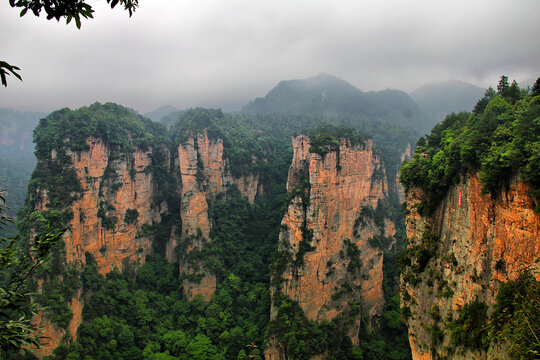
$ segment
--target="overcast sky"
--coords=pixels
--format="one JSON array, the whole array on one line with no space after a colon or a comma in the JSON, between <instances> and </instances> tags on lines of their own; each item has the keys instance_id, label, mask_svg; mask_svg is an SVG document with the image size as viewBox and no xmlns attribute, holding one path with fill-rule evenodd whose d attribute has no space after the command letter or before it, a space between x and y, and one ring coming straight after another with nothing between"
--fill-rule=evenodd
<instances>
[{"instance_id":1,"label":"overcast sky","mask_svg":"<svg viewBox=\"0 0 540 360\"><path fill-rule=\"evenodd\" d=\"M354 0L140 0L140 7L132 18L118 7L115 11L107 8L105 1L89 1L96 11L93 20L84 21L80 31L73 25L34 17L30 12L20 19L19 11L10 7L7 0L0 0L0 59L20 67L24 82L9 77L9 86L0 88L0 107L30 110L50 111L66 106L74 108L96 102L113 101L146 113L166 103L181 108L197 106L221 106L227 109L238 107L257 96L263 96L281 80L304 78L324 72L338 76L365 91L392 88L411 91L426 83L454 79L467 81L484 87L496 84L501 73L519 81L530 81L540 76L540 0L454 0L450 1Z\"/></svg>"}]
</instances>

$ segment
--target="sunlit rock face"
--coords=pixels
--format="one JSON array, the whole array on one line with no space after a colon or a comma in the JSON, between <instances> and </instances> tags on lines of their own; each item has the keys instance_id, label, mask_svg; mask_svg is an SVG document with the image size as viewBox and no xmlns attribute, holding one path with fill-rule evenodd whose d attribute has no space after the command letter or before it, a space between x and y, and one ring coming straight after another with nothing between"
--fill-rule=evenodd
<instances>
[{"instance_id":1,"label":"sunlit rock face","mask_svg":"<svg viewBox=\"0 0 540 360\"><path fill-rule=\"evenodd\" d=\"M279 241L279 249L291 253L293 261L286 268L282 276L281 291L300 305L310 320L332 320L346 308L348 303L360 303L364 312L371 319L381 314L384 303L383 287L383 252L369 244L368 239L380 231L369 218L361 219L362 208L368 206L376 209L379 201L387 196L388 186L380 159L373 153L373 143L369 140L364 144L351 146L342 138L338 151L329 152L323 156L309 151L309 140L307 136L300 135L292 139L294 153L286 187L289 193L304 193L292 197L282 220ZM351 260L347 255L348 242L355 244L360 251L361 267L351 270L347 268ZM283 355L279 349L279 345L274 342L265 355L267 359L282 359ZM396 226L387 219L384 225L384 236L394 236ZM360 322L359 317L349 334L354 344L358 344L358 333ZM312 249L302 254L299 250L303 241L309 241ZM298 265L298 259L302 255L303 265ZM345 285L351 291L342 291Z\"/></svg>"},{"instance_id":2,"label":"sunlit rock face","mask_svg":"<svg viewBox=\"0 0 540 360\"><path fill-rule=\"evenodd\" d=\"M197 281L187 279L183 281L184 292L189 300L200 294L205 300L209 300L216 288L216 277L201 265L191 263L189 254L196 250L200 250L209 238L211 227L208 212L208 203L214 200L217 195L227 190L231 186L236 186L242 195L252 202L262 189L257 175L250 174L240 177L234 177L230 174L228 161L224 156L224 148L222 139L209 138L207 131L192 134L184 141L178 145L178 165L181 181L181 206L180 215L182 222L182 237L181 241L185 242L186 252L184 258L180 260L180 274L185 275L197 275Z\"/></svg>"},{"instance_id":3,"label":"sunlit rock face","mask_svg":"<svg viewBox=\"0 0 540 360\"><path fill-rule=\"evenodd\" d=\"M456 320L463 306L478 300L488 306L488 314L492 311L501 282L516 279L521 269L538 267L537 260L540 253L540 216L532 207L531 188L516 177L511 182L508 190L503 190L494 198L488 194L482 194L482 186L476 173L463 179L461 183L452 187L432 216L428 218L420 216L415 206L420 202L420 191L413 189L407 194L407 234L411 247L422 244L422 237L429 233L437 239L436 252L424 269L411 284L410 268L406 268L402 278L402 306L410 308L411 315L407 322L413 359L436 359L442 357L457 359L507 358L503 349L489 349L487 353L473 349L462 349L450 344L449 329L443 324L447 319ZM432 342L433 327L439 328L442 334L437 343ZM435 318L443 319L438 323Z\"/></svg>"}]
</instances>

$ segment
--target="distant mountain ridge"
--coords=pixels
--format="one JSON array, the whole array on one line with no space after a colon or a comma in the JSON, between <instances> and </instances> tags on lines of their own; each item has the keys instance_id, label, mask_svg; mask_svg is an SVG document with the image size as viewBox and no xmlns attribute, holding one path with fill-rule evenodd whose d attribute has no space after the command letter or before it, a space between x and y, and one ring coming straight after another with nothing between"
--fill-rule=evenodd
<instances>
[{"instance_id":1,"label":"distant mountain ridge","mask_svg":"<svg viewBox=\"0 0 540 360\"><path fill-rule=\"evenodd\" d=\"M143 116L147 117L153 121L158 122L164 117L170 115L171 113L179 111L179 109L174 106L170 105L164 105L150 112L144 113Z\"/></svg>"},{"instance_id":2,"label":"distant mountain ridge","mask_svg":"<svg viewBox=\"0 0 540 360\"><path fill-rule=\"evenodd\" d=\"M453 112L471 111L478 100L483 96L485 89L466 82L455 80L442 82L430 83L422 86L409 94L412 98L432 120L430 123L430 127L443 120L449 114Z\"/></svg>"},{"instance_id":3,"label":"distant mountain ridge","mask_svg":"<svg viewBox=\"0 0 540 360\"><path fill-rule=\"evenodd\" d=\"M242 112L251 114L262 113L270 113L319 116L349 120L353 126L362 121L385 121L409 127L418 131L426 130L427 117L416 103L403 91L389 89L381 91L364 92L351 84L330 74L322 73L317 76L305 79L281 81L278 85L271 89L265 97L255 99L242 108Z\"/></svg>"}]
</instances>

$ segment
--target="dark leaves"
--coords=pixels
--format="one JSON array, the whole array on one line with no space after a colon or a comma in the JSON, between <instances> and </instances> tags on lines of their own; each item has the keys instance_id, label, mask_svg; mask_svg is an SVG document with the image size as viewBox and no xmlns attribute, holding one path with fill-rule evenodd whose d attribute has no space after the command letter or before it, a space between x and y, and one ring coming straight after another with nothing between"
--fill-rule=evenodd
<instances>
[{"instance_id":1,"label":"dark leaves","mask_svg":"<svg viewBox=\"0 0 540 360\"><path fill-rule=\"evenodd\" d=\"M59 21L62 17L66 19L66 24L69 24L74 18L76 26L80 29L81 25L81 17L86 19L93 18L94 9L84 0L63 1L51 0L9 0L10 6L15 7L22 8L20 15L21 17L25 15L29 9L31 10L35 16L39 17L43 9L48 20L55 19ZM113 9L119 4L123 5L124 10L128 11L130 17L131 17L139 5L137 0L107 0L107 1Z\"/></svg>"},{"instance_id":2,"label":"dark leaves","mask_svg":"<svg viewBox=\"0 0 540 360\"><path fill-rule=\"evenodd\" d=\"M20 68L16 66L10 64L4 61L0 61L0 76L1 82L3 86L7 86L7 76L11 74L18 78L18 79L22 81L22 77L16 72L21 69Z\"/></svg>"}]
</instances>

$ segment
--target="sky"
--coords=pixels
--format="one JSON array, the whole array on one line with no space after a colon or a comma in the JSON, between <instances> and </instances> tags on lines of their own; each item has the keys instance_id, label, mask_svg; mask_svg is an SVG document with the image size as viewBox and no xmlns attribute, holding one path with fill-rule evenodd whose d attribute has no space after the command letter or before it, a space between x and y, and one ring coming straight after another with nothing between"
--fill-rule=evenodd
<instances>
[{"instance_id":1,"label":"sky","mask_svg":"<svg viewBox=\"0 0 540 360\"><path fill-rule=\"evenodd\" d=\"M140 6L131 18L118 6L112 11L104 1L87 0L95 10L94 19L83 21L80 31L74 25L36 17L30 12L20 19L18 10L10 7L7 0L0 3L0 59L21 68L23 83L10 76L7 88L0 87L0 108L49 112L62 107L76 108L96 102L113 101L145 113L166 104L181 108L201 106L221 107L226 110L237 109L256 97L262 97L281 80L308 78L323 72L337 76L366 91L390 88L410 92L427 83L451 80L462 80L484 87L496 84L503 73L527 86L540 76L540 0L454 0L450 1L354 0L139 0Z\"/></svg>"}]
</instances>

